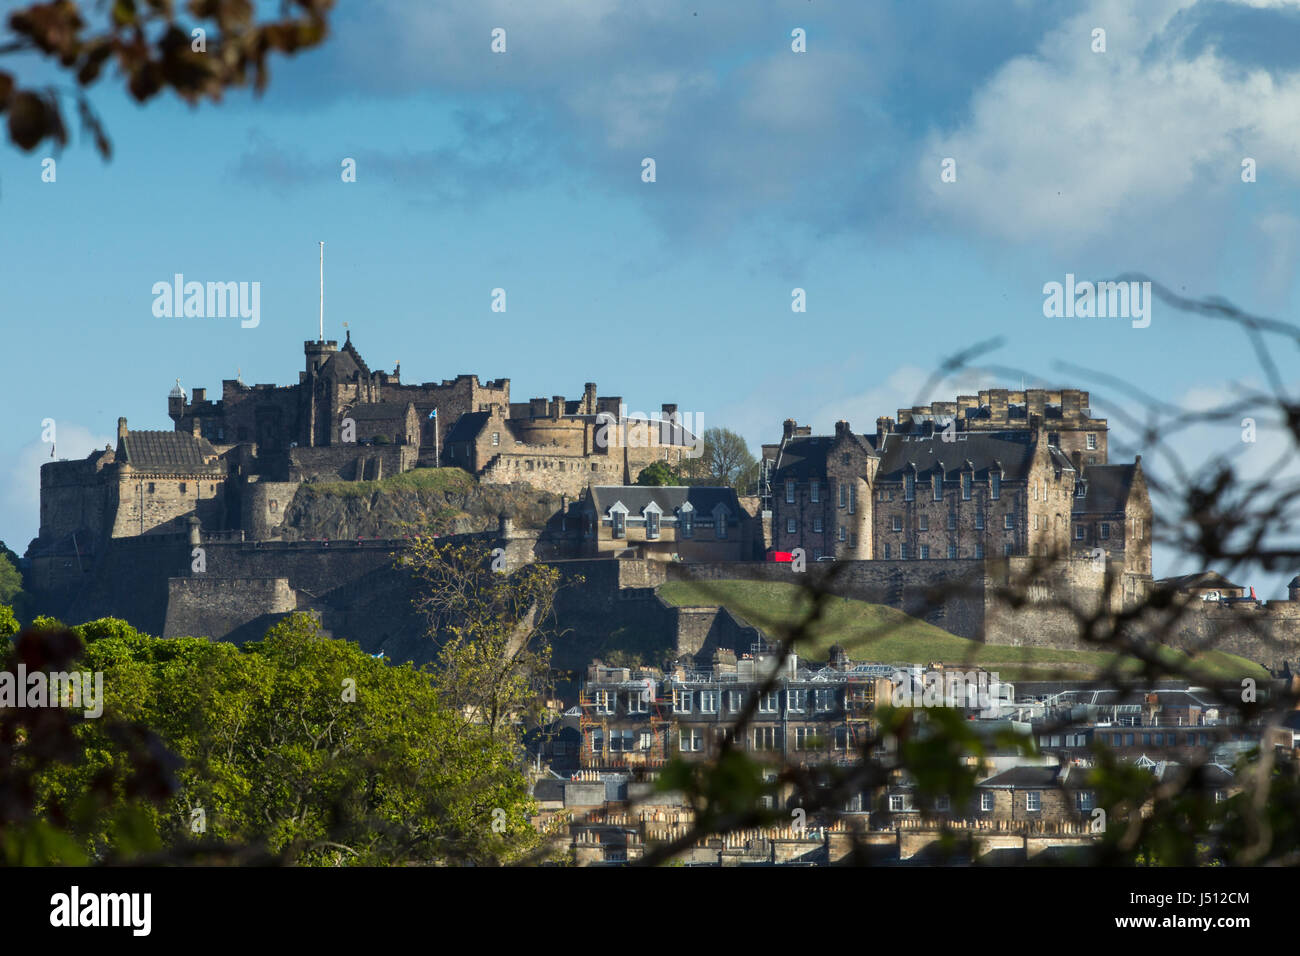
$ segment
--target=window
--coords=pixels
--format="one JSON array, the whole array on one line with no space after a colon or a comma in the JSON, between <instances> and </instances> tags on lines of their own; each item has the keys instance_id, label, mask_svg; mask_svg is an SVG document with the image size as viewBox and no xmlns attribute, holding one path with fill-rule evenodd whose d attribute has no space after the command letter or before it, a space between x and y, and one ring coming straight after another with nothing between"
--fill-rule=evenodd
<instances>
[{"instance_id":1,"label":"window","mask_svg":"<svg viewBox=\"0 0 1300 956\"><path fill-rule=\"evenodd\" d=\"M745 692L741 691L728 691L728 710L733 713L738 713L744 708L745 700Z\"/></svg>"},{"instance_id":2,"label":"window","mask_svg":"<svg viewBox=\"0 0 1300 956\"><path fill-rule=\"evenodd\" d=\"M975 530L983 530L985 527L985 518L982 512L977 512L975 516Z\"/></svg>"},{"instance_id":3,"label":"window","mask_svg":"<svg viewBox=\"0 0 1300 956\"><path fill-rule=\"evenodd\" d=\"M620 511L615 511L611 513L612 535L615 538L624 538L626 535L625 520L625 514Z\"/></svg>"},{"instance_id":4,"label":"window","mask_svg":"<svg viewBox=\"0 0 1300 956\"><path fill-rule=\"evenodd\" d=\"M647 538L656 539L660 537L660 514L654 510L645 512L646 530Z\"/></svg>"},{"instance_id":5,"label":"window","mask_svg":"<svg viewBox=\"0 0 1300 956\"><path fill-rule=\"evenodd\" d=\"M966 472L961 475L961 492L963 500L971 500L972 484L972 473Z\"/></svg>"},{"instance_id":6,"label":"window","mask_svg":"<svg viewBox=\"0 0 1300 956\"><path fill-rule=\"evenodd\" d=\"M1075 497L1081 499L1086 497L1086 483L1080 480L1075 487Z\"/></svg>"},{"instance_id":7,"label":"window","mask_svg":"<svg viewBox=\"0 0 1300 956\"><path fill-rule=\"evenodd\" d=\"M820 500L820 488L818 479L811 479L809 486L810 501L817 504Z\"/></svg>"},{"instance_id":8,"label":"window","mask_svg":"<svg viewBox=\"0 0 1300 956\"><path fill-rule=\"evenodd\" d=\"M1003 546L1004 557L1009 557L1013 556L1014 548L1012 544L1008 543Z\"/></svg>"},{"instance_id":9,"label":"window","mask_svg":"<svg viewBox=\"0 0 1300 956\"><path fill-rule=\"evenodd\" d=\"M634 691L629 692L627 696L627 709L629 714L639 714L648 712L649 692L647 688L646 690Z\"/></svg>"},{"instance_id":10,"label":"window","mask_svg":"<svg viewBox=\"0 0 1300 956\"><path fill-rule=\"evenodd\" d=\"M842 525L838 527L838 540L842 542L846 540L846 528Z\"/></svg>"},{"instance_id":11,"label":"window","mask_svg":"<svg viewBox=\"0 0 1300 956\"><path fill-rule=\"evenodd\" d=\"M1004 515L1004 530L1015 530L1015 519L1013 515L1007 514L1009 515Z\"/></svg>"},{"instance_id":12,"label":"window","mask_svg":"<svg viewBox=\"0 0 1300 956\"><path fill-rule=\"evenodd\" d=\"M851 455L848 453L843 453L841 456L841 463L846 466L850 465L851 461Z\"/></svg>"},{"instance_id":13,"label":"window","mask_svg":"<svg viewBox=\"0 0 1300 956\"><path fill-rule=\"evenodd\" d=\"M787 707L790 712L802 712L805 710L807 698L807 691L803 689L793 689L787 691Z\"/></svg>"},{"instance_id":14,"label":"window","mask_svg":"<svg viewBox=\"0 0 1300 956\"><path fill-rule=\"evenodd\" d=\"M1095 433L1088 433L1086 436L1086 446L1088 450L1095 450L1098 448L1097 437Z\"/></svg>"},{"instance_id":15,"label":"window","mask_svg":"<svg viewBox=\"0 0 1300 956\"><path fill-rule=\"evenodd\" d=\"M816 689L814 692L814 706L816 711L821 712L832 710L835 706L835 691L832 689Z\"/></svg>"},{"instance_id":16,"label":"window","mask_svg":"<svg viewBox=\"0 0 1300 956\"><path fill-rule=\"evenodd\" d=\"M774 713L779 711L779 692L774 691L763 694L760 699L759 708L759 712L764 713Z\"/></svg>"},{"instance_id":17,"label":"window","mask_svg":"<svg viewBox=\"0 0 1300 956\"><path fill-rule=\"evenodd\" d=\"M714 690L700 691L700 713L713 714L717 712L719 696L719 692Z\"/></svg>"},{"instance_id":18,"label":"window","mask_svg":"<svg viewBox=\"0 0 1300 956\"><path fill-rule=\"evenodd\" d=\"M958 550L956 546L949 546L947 550L947 556L949 560L957 559L958 555Z\"/></svg>"},{"instance_id":19,"label":"window","mask_svg":"<svg viewBox=\"0 0 1300 956\"><path fill-rule=\"evenodd\" d=\"M688 538L693 537L693 511L688 509L682 512L679 517L679 526L683 537Z\"/></svg>"},{"instance_id":20,"label":"window","mask_svg":"<svg viewBox=\"0 0 1300 956\"><path fill-rule=\"evenodd\" d=\"M1026 791L1026 811L1035 812L1041 810L1041 791Z\"/></svg>"},{"instance_id":21,"label":"window","mask_svg":"<svg viewBox=\"0 0 1300 956\"><path fill-rule=\"evenodd\" d=\"M919 560L929 560L929 546L924 544L919 546Z\"/></svg>"},{"instance_id":22,"label":"window","mask_svg":"<svg viewBox=\"0 0 1300 956\"><path fill-rule=\"evenodd\" d=\"M607 690L596 691L595 698L595 709L597 714L614 714L614 697L613 693Z\"/></svg>"},{"instance_id":23,"label":"window","mask_svg":"<svg viewBox=\"0 0 1300 956\"><path fill-rule=\"evenodd\" d=\"M795 504L795 482L787 479L786 484L786 503Z\"/></svg>"},{"instance_id":24,"label":"window","mask_svg":"<svg viewBox=\"0 0 1300 956\"><path fill-rule=\"evenodd\" d=\"M991 812L994 808L994 794L991 792L982 792L980 796L980 809L984 812Z\"/></svg>"},{"instance_id":25,"label":"window","mask_svg":"<svg viewBox=\"0 0 1300 956\"><path fill-rule=\"evenodd\" d=\"M974 557L977 559L983 559L985 555L984 547L983 543L976 543L974 550L975 552Z\"/></svg>"},{"instance_id":26,"label":"window","mask_svg":"<svg viewBox=\"0 0 1300 956\"><path fill-rule=\"evenodd\" d=\"M857 538L856 533L849 534L849 541L848 541L850 548L857 548ZM840 540L843 540L843 529L841 526L841 536Z\"/></svg>"},{"instance_id":27,"label":"window","mask_svg":"<svg viewBox=\"0 0 1300 956\"><path fill-rule=\"evenodd\" d=\"M818 740L817 729L814 727L795 727L794 736L793 749L802 751L814 749Z\"/></svg>"},{"instance_id":28,"label":"window","mask_svg":"<svg viewBox=\"0 0 1300 956\"><path fill-rule=\"evenodd\" d=\"M497 447L500 443L500 437L499 432L493 432L492 435L492 445Z\"/></svg>"},{"instance_id":29,"label":"window","mask_svg":"<svg viewBox=\"0 0 1300 956\"><path fill-rule=\"evenodd\" d=\"M1033 516L1033 521L1032 525L1034 531L1039 529L1039 517L1036 512Z\"/></svg>"},{"instance_id":30,"label":"window","mask_svg":"<svg viewBox=\"0 0 1300 956\"><path fill-rule=\"evenodd\" d=\"M849 745L848 729L844 727L836 727L833 732L833 747L837 750L847 750Z\"/></svg>"},{"instance_id":31,"label":"window","mask_svg":"<svg viewBox=\"0 0 1300 956\"><path fill-rule=\"evenodd\" d=\"M823 533L823 521L822 517L818 515L813 517L813 533Z\"/></svg>"},{"instance_id":32,"label":"window","mask_svg":"<svg viewBox=\"0 0 1300 956\"><path fill-rule=\"evenodd\" d=\"M185 494L187 490L187 485L184 481L179 484L179 490L180 494Z\"/></svg>"},{"instance_id":33,"label":"window","mask_svg":"<svg viewBox=\"0 0 1300 956\"><path fill-rule=\"evenodd\" d=\"M856 486L854 485L850 487L849 496L849 513L851 514L855 513L856 505Z\"/></svg>"},{"instance_id":34,"label":"window","mask_svg":"<svg viewBox=\"0 0 1300 956\"><path fill-rule=\"evenodd\" d=\"M690 713L692 710L693 698L693 693L679 690L674 690L674 711L677 713Z\"/></svg>"},{"instance_id":35,"label":"window","mask_svg":"<svg viewBox=\"0 0 1300 956\"><path fill-rule=\"evenodd\" d=\"M940 795L936 797L934 809L939 812L948 812L951 808L951 801L949 795Z\"/></svg>"},{"instance_id":36,"label":"window","mask_svg":"<svg viewBox=\"0 0 1300 956\"><path fill-rule=\"evenodd\" d=\"M780 747L780 729L776 727L756 727L753 731L753 750L774 750Z\"/></svg>"},{"instance_id":37,"label":"window","mask_svg":"<svg viewBox=\"0 0 1300 956\"><path fill-rule=\"evenodd\" d=\"M891 546L887 542L884 546L883 560L891 560Z\"/></svg>"},{"instance_id":38,"label":"window","mask_svg":"<svg viewBox=\"0 0 1300 956\"><path fill-rule=\"evenodd\" d=\"M913 501L915 498L915 473L909 472L904 475L904 501Z\"/></svg>"},{"instance_id":39,"label":"window","mask_svg":"<svg viewBox=\"0 0 1300 956\"><path fill-rule=\"evenodd\" d=\"M688 752L697 752L701 750L703 746L703 736L700 728L683 728L679 730L679 747L681 751Z\"/></svg>"},{"instance_id":40,"label":"window","mask_svg":"<svg viewBox=\"0 0 1300 956\"><path fill-rule=\"evenodd\" d=\"M839 486L839 507L843 508L847 506L848 489L847 485L841 482Z\"/></svg>"},{"instance_id":41,"label":"window","mask_svg":"<svg viewBox=\"0 0 1300 956\"><path fill-rule=\"evenodd\" d=\"M594 754L602 754L604 746L604 735L602 730L595 729L591 731L590 740L591 752Z\"/></svg>"},{"instance_id":42,"label":"window","mask_svg":"<svg viewBox=\"0 0 1300 956\"><path fill-rule=\"evenodd\" d=\"M1099 538L1102 540L1108 540L1110 536L1110 525L1106 522L1101 522L1099 525Z\"/></svg>"},{"instance_id":43,"label":"window","mask_svg":"<svg viewBox=\"0 0 1300 956\"><path fill-rule=\"evenodd\" d=\"M155 493L155 482L149 482L147 489L149 493Z\"/></svg>"},{"instance_id":44,"label":"window","mask_svg":"<svg viewBox=\"0 0 1300 956\"><path fill-rule=\"evenodd\" d=\"M902 521L901 516L894 515L892 519L892 530L896 532L902 532Z\"/></svg>"},{"instance_id":45,"label":"window","mask_svg":"<svg viewBox=\"0 0 1300 956\"><path fill-rule=\"evenodd\" d=\"M947 517L947 528L949 531L953 531L957 529L957 521L956 514L950 512Z\"/></svg>"},{"instance_id":46,"label":"window","mask_svg":"<svg viewBox=\"0 0 1300 956\"><path fill-rule=\"evenodd\" d=\"M943 497L943 478L942 474L937 473L932 476L932 495L934 501L941 501Z\"/></svg>"},{"instance_id":47,"label":"window","mask_svg":"<svg viewBox=\"0 0 1300 956\"><path fill-rule=\"evenodd\" d=\"M912 812L914 809L910 795L904 794L891 794L889 797L889 808L890 812Z\"/></svg>"},{"instance_id":48,"label":"window","mask_svg":"<svg viewBox=\"0 0 1300 956\"><path fill-rule=\"evenodd\" d=\"M992 499L996 500L1000 498L1001 480L1001 473L993 473L990 477L990 494Z\"/></svg>"},{"instance_id":49,"label":"window","mask_svg":"<svg viewBox=\"0 0 1300 956\"><path fill-rule=\"evenodd\" d=\"M1075 540L1082 541L1085 537L1085 528L1082 524L1075 527Z\"/></svg>"},{"instance_id":50,"label":"window","mask_svg":"<svg viewBox=\"0 0 1300 956\"><path fill-rule=\"evenodd\" d=\"M928 516L923 514L918 517L918 531L929 531L928 524Z\"/></svg>"},{"instance_id":51,"label":"window","mask_svg":"<svg viewBox=\"0 0 1300 956\"><path fill-rule=\"evenodd\" d=\"M634 749L636 740L636 731L629 729L612 730L609 735L609 745L608 749L610 753L621 752L630 752Z\"/></svg>"},{"instance_id":52,"label":"window","mask_svg":"<svg viewBox=\"0 0 1300 956\"><path fill-rule=\"evenodd\" d=\"M791 517L787 519L787 533L792 534L797 533L797 523L796 519Z\"/></svg>"},{"instance_id":53,"label":"window","mask_svg":"<svg viewBox=\"0 0 1300 956\"><path fill-rule=\"evenodd\" d=\"M900 560L909 560L909 549L907 543L900 544Z\"/></svg>"}]
</instances>

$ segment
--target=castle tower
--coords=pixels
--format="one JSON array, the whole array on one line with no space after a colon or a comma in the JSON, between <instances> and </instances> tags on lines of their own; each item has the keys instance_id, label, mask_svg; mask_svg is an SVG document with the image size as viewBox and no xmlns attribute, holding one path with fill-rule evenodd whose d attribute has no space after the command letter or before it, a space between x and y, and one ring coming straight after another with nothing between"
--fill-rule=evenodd
<instances>
[{"instance_id":1,"label":"castle tower","mask_svg":"<svg viewBox=\"0 0 1300 956\"><path fill-rule=\"evenodd\" d=\"M186 399L186 394L177 378L175 384L169 393L168 406L168 414L174 423L178 423L184 414Z\"/></svg>"}]
</instances>

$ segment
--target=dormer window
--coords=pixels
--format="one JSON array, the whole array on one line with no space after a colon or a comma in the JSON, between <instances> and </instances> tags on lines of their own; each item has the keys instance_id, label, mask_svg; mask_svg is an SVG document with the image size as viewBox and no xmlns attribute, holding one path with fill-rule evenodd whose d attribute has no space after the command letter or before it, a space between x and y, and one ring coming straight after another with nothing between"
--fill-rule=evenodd
<instances>
[{"instance_id":1,"label":"dormer window","mask_svg":"<svg viewBox=\"0 0 1300 956\"><path fill-rule=\"evenodd\" d=\"M1075 493L1076 498L1082 499L1086 497L1086 482L1080 481L1076 484Z\"/></svg>"},{"instance_id":2,"label":"dormer window","mask_svg":"<svg viewBox=\"0 0 1300 956\"><path fill-rule=\"evenodd\" d=\"M694 522L694 514L693 509L688 502L679 512L679 526L682 537L687 538L693 537Z\"/></svg>"},{"instance_id":3,"label":"dormer window","mask_svg":"<svg viewBox=\"0 0 1300 956\"><path fill-rule=\"evenodd\" d=\"M626 538L625 512L619 510L615 510L611 512L611 520L612 536L615 538Z\"/></svg>"},{"instance_id":4,"label":"dormer window","mask_svg":"<svg viewBox=\"0 0 1300 956\"><path fill-rule=\"evenodd\" d=\"M660 514L657 508L650 507L645 510L644 514L646 529L646 535L648 539L658 539L660 536Z\"/></svg>"}]
</instances>

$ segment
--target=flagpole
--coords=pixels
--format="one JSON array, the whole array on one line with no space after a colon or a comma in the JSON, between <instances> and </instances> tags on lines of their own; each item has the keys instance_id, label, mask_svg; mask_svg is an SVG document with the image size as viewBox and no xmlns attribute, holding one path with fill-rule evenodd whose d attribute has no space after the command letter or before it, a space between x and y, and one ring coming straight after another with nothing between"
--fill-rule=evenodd
<instances>
[{"instance_id":1,"label":"flagpole","mask_svg":"<svg viewBox=\"0 0 1300 956\"><path fill-rule=\"evenodd\" d=\"M318 341L323 342L323 245L323 241L319 241L320 253L320 302L319 325L319 332Z\"/></svg>"}]
</instances>

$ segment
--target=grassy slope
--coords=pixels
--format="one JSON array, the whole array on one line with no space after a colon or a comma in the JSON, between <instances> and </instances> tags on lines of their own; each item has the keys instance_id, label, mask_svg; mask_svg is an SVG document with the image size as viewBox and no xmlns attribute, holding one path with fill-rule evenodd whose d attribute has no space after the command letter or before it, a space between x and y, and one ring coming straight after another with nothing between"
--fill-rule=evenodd
<instances>
[{"instance_id":1,"label":"grassy slope","mask_svg":"<svg viewBox=\"0 0 1300 956\"><path fill-rule=\"evenodd\" d=\"M420 468L376 481L346 482L309 482L300 486L299 492L308 495L333 495L341 497L359 497L368 496L380 491L426 491L464 493L472 489L477 483L475 478L460 468Z\"/></svg>"},{"instance_id":2,"label":"grassy slope","mask_svg":"<svg viewBox=\"0 0 1300 956\"><path fill-rule=\"evenodd\" d=\"M1007 679L1029 679L1055 676L1083 678L1107 665L1115 655L1099 652L988 645L955 635L889 607L845 598L831 598L823 619L812 631L812 639L796 649L804 658L825 659L827 647L837 643L845 647L851 658L892 663L971 663L994 670ZM670 604L682 606L724 606L736 616L769 633L799 620L809 607L809 596L796 584L731 580L712 582L668 582L658 592ZM1267 670L1241 657L1212 650L1198 658L1197 664L1209 676L1251 676L1258 679L1267 677ZM1180 653L1170 650L1170 656L1181 657Z\"/></svg>"}]
</instances>

